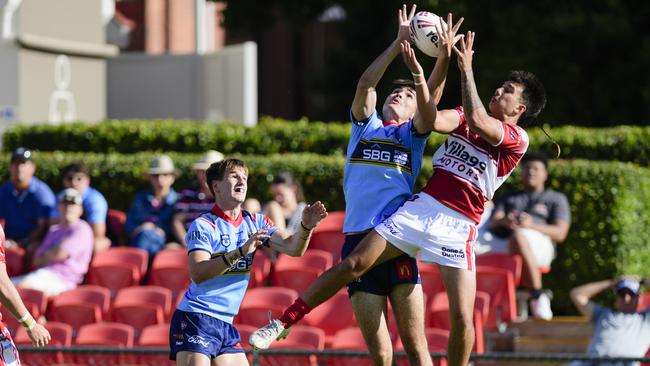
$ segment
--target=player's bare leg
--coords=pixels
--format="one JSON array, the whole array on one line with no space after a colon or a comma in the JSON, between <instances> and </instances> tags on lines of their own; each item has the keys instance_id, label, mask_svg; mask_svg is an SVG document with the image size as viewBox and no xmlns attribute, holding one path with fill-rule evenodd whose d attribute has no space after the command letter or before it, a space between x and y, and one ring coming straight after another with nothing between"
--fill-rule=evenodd
<instances>
[{"instance_id":1,"label":"player's bare leg","mask_svg":"<svg viewBox=\"0 0 650 366\"><path fill-rule=\"evenodd\" d=\"M424 300L421 284L403 284L395 287L389 297L395 314L398 328L403 345L409 359L410 365L432 366L432 361L428 348L427 341L425 336L424 315Z\"/></svg>"},{"instance_id":2,"label":"player's bare leg","mask_svg":"<svg viewBox=\"0 0 650 366\"><path fill-rule=\"evenodd\" d=\"M361 330L369 350L372 360L374 366L392 366L393 350L387 320L387 301L385 296L377 295L358 291L353 293L351 300L356 319Z\"/></svg>"},{"instance_id":3,"label":"player's bare leg","mask_svg":"<svg viewBox=\"0 0 650 366\"><path fill-rule=\"evenodd\" d=\"M448 362L449 366L464 366L468 363L475 337L475 330L473 324L473 313L476 291L476 273L463 269L454 268L445 266L439 266L440 272L449 298L450 334L448 346Z\"/></svg>"}]
</instances>

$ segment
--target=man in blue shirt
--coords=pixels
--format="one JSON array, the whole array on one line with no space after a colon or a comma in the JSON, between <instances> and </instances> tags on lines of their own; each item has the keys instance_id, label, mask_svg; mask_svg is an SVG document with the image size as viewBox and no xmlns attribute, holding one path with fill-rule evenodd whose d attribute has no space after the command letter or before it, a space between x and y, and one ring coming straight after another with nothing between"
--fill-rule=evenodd
<instances>
[{"instance_id":1,"label":"man in blue shirt","mask_svg":"<svg viewBox=\"0 0 650 366\"><path fill-rule=\"evenodd\" d=\"M56 204L54 194L48 185L34 176L36 166L32 159L32 152L26 148L20 147L13 152L10 165L10 180L0 187L0 220L5 220L5 229L7 240L7 245L18 245L27 249L28 253L35 249L41 242L49 225L51 214Z\"/></svg>"},{"instance_id":2,"label":"man in blue shirt","mask_svg":"<svg viewBox=\"0 0 650 366\"><path fill-rule=\"evenodd\" d=\"M236 159L225 159L210 166L206 173L206 179L215 200L212 210L198 217L191 225L186 235L189 257L189 271L192 282L172 318L170 326L170 357L178 366L239 365L249 365L240 342L240 335L231 323L237 313L247 288L250 277L250 268L257 248L261 245L292 256L301 256L307 248L312 231L327 214L324 204L317 202L306 207L303 213L300 230L289 237L283 237L269 218L261 214L255 214L242 210L241 206L246 199L248 171L243 161Z\"/></svg>"},{"instance_id":3,"label":"man in blue shirt","mask_svg":"<svg viewBox=\"0 0 650 366\"><path fill-rule=\"evenodd\" d=\"M72 188L81 193L82 197L83 216L82 217L92 228L94 239L94 253L100 252L108 249L111 245L110 239L106 237L106 221L108 208L108 204L104 196L98 191L90 186L90 177L88 167L82 163L72 163L62 169L63 183L64 188ZM58 213L55 209L53 217L58 217ZM61 198L63 191L57 195L57 198Z\"/></svg>"}]
</instances>

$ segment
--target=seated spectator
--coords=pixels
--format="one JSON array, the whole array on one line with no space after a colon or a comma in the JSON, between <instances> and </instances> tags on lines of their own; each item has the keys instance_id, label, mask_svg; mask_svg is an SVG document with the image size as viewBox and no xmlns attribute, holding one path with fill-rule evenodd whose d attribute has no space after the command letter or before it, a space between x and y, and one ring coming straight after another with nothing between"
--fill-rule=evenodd
<instances>
[{"instance_id":1,"label":"seated spectator","mask_svg":"<svg viewBox=\"0 0 650 366\"><path fill-rule=\"evenodd\" d=\"M59 198L57 209L59 216L59 223L51 226L41 245L36 250L33 263L36 270L26 274L12 278L12 282L18 287L35 289L43 292L50 297L74 288L81 283L88 269L93 250L93 235L91 227L81 219L83 211L81 194L74 189L69 188L63 191Z\"/></svg>"},{"instance_id":2,"label":"seated spectator","mask_svg":"<svg viewBox=\"0 0 650 366\"><path fill-rule=\"evenodd\" d=\"M299 183L295 182L291 174L284 172L279 174L272 180L271 191L273 199L265 205L263 212L268 217L274 222L280 233L290 235L296 232L300 225L300 219L302 216L302 212L306 205L304 199L302 188Z\"/></svg>"},{"instance_id":3,"label":"seated spectator","mask_svg":"<svg viewBox=\"0 0 650 366\"><path fill-rule=\"evenodd\" d=\"M111 246L111 241L106 236L106 219L108 208L108 204L104 196L98 191L90 186L90 177L88 167L82 163L74 163L64 167L62 171L63 181L63 186L65 189L72 188L81 193L82 197L83 214L82 219L89 223L93 231L94 241L94 253L106 250ZM64 192L60 192L57 197L60 197ZM53 217L58 219L58 215L53 215Z\"/></svg>"},{"instance_id":4,"label":"seated spectator","mask_svg":"<svg viewBox=\"0 0 650 366\"><path fill-rule=\"evenodd\" d=\"M26 249L30 255L41 242L47 230L52 212L55 206L55 197L48 185L34 176L36 166L32 159L32 151L21 147L13 152L9 169L10 180L0 187L0 220L5 220L6 246L18 245Z\"/></svg>"},{"instance_id":5,"label":"seated spectator","mask_svg":"<svg viewBox=\"0 0 650 366\"><path fill-rule=\"evenodd\" d=\"M545 184L548 177L548 163L545 155L530 153L523 158L522 173L523 190L508 193L496 203L488 227L489 231L479 238L481 252L501 252L519 254L523 258L522 285L531 290L530 297L531 311L534 317L548 320L552 318L549 292L542 289L542 275L540 267L549 267L555 256L555 244L565 240L570 226L570 210L567 198L564 194L546 189Z\"/></svg>"},{"instance_id":6,"label":"seated spectator","mask_svg":"<svg viewBox=\"0 0 650 366\"><path fill-rule=\"evenodd\" d=\"M216 162L223 160L224 156L220 152L213 150L208 150L199 162L192 165L197 180L193 186L186 189L181 190L179 197L174 206L174 212L172 220L172 228L175 241L186 248L185 237L186 233L194 219L203 213L210 211L214 205L214 198L207 184L205 172L210 165Z\"/></svg>"},{"instance_id":7,"label":"seated spectator","mask_svg":"<svg viewBox=\"0 0 650 366\"><path fill-rule=\"evenodd\" d=\"M248 211L252 213L260 213L262 212L261 203L255 198L247 198L242 205L242 209Z\"/></svg>"},{"instance_id":8,"label":"seated spectator","mask_svg":"<svg viewBox=\"0 0 650 366\"><path fill-rule=\"evenodd\" d=\"M587 351L588 355L608 357L631 357L642 358L650 347L650 306L641 312L637 312L640 293L640 281L632 277L622 277L618 281L606 280L588 283L572 289L570 293L571 299L580 313L589 318L593 325L593 335ZM600 293L611 288L616 295L614 309L591 302L593 298ZM606 362L597 364L606 366L621 365L638 365L638 363L628 362ZM589 366L596 363L585 361L577 361L570 364L570 366ZM650 277L645 282L646 287L650 287Z\"/></svg>"},{"instance_id":9,"label":"seated spectator","mask_svg":"<svg viewBox=\"0 0 650 366\"><path fill-rule=\"evenodd\" d=\"M148 178L152 189L137 193L131 207L128 212L125 228L130 238L130 245L146 250L149 254L150 261L156 253L163 248L172 236L171 221L175 204L178 196L172 187L177 173L171 158L166 155L160 155L153 159L147 172Z\"/></svg>"}]
</instances>

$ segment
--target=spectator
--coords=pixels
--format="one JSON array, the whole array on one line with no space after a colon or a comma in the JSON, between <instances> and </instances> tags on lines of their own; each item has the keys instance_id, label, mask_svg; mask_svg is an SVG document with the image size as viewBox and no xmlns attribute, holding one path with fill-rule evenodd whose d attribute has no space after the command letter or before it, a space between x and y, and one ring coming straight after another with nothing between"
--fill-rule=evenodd
<instances>
[{"instance_id":1,"label":"spectator","mask_svg":"<svg viewBox=\"0 0 650 366\"><path fill-rule=\"evenodd\" d=\"M174 205L174 214L172 220L172 228L175 241L186 248L185 236L192 222L200 215L211 210L214 205L214 198L206 182L206 169L213 163L223 160L223 154L214 150L208 150L199 162L195 163L192 167L195 173L197 180L194 186L181 191L178 199Z\"/></svg>"},{"instance_id":2,"label":"spectator","mask_svg":"<svg viewBox=\"0 0 650 366\"><path fill-rule=\"evenodd\" d=\"M57 206L59 217L59 223L54 225L50 228L41 245L37 248L34 258L34 271L24 275L12 278L12 282L18 287L31 288L44 292L47 296L54 296L60 293L74 288L83 281L84 276L88 270L93 250L93 233L90 225L81 219L83 211L82 204L82 196L76 189L68 188L61 193Z\"/></svg>"},{"instance_id":3,"label":"spectator","mask_svg":"<svg viewBox=\"0 0 650 366\"><path fill-rule=\"evenodd\" d=\"M523 190L508 193L496 203L488 226L489 230L480 240L483 252L501 252L519 254L523 258L522 284L530 290L530 299L531 310L534 317L549 320L553 317L548 291L542 290L542 274L539 267L549 267L555 256L555 244L564 241L569 231L571 217L567 197L562 193L546 189L545 184L548 177L548 162L544 155L537 153L529 153L523 157L522 179Z\"/></svg>"},{"instance_id":4,"label":"spectator","mask_svg":"<svg viewBox=\"0 0 650 366\"><path fill-rule=\"evenodd\" d=\"M580 313L590 319L594 326L592 338L587 351L588 355L612 357L643 357L650 346L650 306L641 312L637 312L640 292L640 282L636 278L628 277L622 277L618 281L606 280L588 283L572 289L570 295L573 302ZM591 301L593 297L610 288L615 292L616 296L614 308L602 306ZM634 366L640 364L635 362L604 362L597 365L606 366ZM595 363L585 361L572 362L570 366L589 366ZM650 278L646 278L645 283L646 287L650 287Z\"/></svg>"},{"instance_id":5,"label":"spectator","mask_svg":"<svg viewBox=\"0 0 650 366\"><path fill-rule=\"evenodd\" d=\"M273 199L265 205L263 212L266 216L270 217L280 232L289 235L296 232L299 227L303 209L306 205L303 194L302 188L299 183L294 181L293 177L288 172L282 172L272 179L271 190Z\"/></svg>"},{"instance_id":6,"label":"spectator","mask_svg":"<svg viewBox=\"0 0 650 366\"><path fill-rule=\"evenodd\" d=\"M248 211L252 213L261 213L262 211L261 204L258 199L254 198L247 198L242 205L242 209Z\"/></svg>"},{"instance_id":7,"label":"spectator","mask_svg":"<svg viewBox=\"0 0 650 366\"><path fill-rule=\"evenodd\" d=\"M65 189L72 188L81 193L82 199L83 212L82 219L89 223L92 229L94 238L94 253L100 252L108 249L111 245L110 239L106 237L106 220L108 208L108 204L104 196L98 191L90 186L90 177L88 167L82 163L75 163L65 166L62 171L63 181L63 186ZM58 199L63 193L62 191L57 197ZM58 218L58 214L53 216Z\"/></svg>"},{"instance_id":8,"label":"spectator","mask_svg":"<svg viewBox=\"0 0 650 366\"><path fill-rule=\"evenodd\" d=\"M17 245L26 249L30 255L40 243L47 230L50 218L56 202L52 190L43 182L34 176L36 166L32 159L32 152L26 148L20 147L13 152L9 169L10 175L10 181L4 183L0 188L0 220L5 219L6 246Z\"/></svg>"},{"instance_id":9,"label":"spectator","mask_svg":"<svg viewBox=\"0 0 650 366\"><path fill-rule=\"evenodd\" d=\"M127 216L125 228L131 240L131 245L146 250L149 254L150 261L156 253L161 250L172 236L171 221L175 204L178 196L172 187L177 173L171 158L165 154L153 158L147 173L152 189L137 193Z\"/></svg>"}]
</instances>

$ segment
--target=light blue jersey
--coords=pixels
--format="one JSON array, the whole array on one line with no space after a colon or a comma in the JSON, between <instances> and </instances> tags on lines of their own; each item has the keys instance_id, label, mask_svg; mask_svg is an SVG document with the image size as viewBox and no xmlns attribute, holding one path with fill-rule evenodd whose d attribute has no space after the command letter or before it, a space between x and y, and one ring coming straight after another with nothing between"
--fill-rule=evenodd
<instances>
[{"instance_id":1,"label":"light blue jersey","mask_svg":"<svg viewBox=\"0 0 650 366\"><path fill-rule=\"evenodd\" d=\"M254 253L240 259L224 274L198 284L192 281L188 290L179 304L178 309L187 312L201 313L224 321L232 325L233 317L237 314L246 291L250 277L250 268L253 261ZM221 209L215 205L211 212L205 213L193 221L186 235L186 242L188 246L188 251L203 250L215 257L244 245L251 235L262 229L267 228L269 236L277 230L269 218L261 214L252 214L244 210L236 220L225 215Z\"/></svg>"},{"instance_id":2,"label":"light blue jersey","mask_svg":"<svg viewBox=\"0 0 650 366\"><path fill-rule=\"evenodd\" d=\"M348 233L362 232L373 228L397 210L402 203L412 195L415 181L422 165L423 154L429 134L420 134L416 131L412 119L401 125L385 126L375 111L369 118L357 122L351 114L352 130L347 150L347 158L344 176L344 190L346 202L346 212L343 232Z\"/></svg>"}]
</instances>

